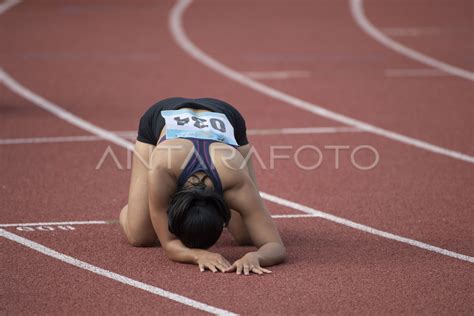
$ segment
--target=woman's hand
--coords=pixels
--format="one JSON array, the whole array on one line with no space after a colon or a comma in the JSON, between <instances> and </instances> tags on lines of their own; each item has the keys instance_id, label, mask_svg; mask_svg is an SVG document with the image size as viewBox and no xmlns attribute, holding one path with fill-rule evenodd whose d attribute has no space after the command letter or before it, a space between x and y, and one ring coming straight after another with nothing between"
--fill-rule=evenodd
<instances>
[{"instance_id":1,"label":"woman's hand","mask_svg":"<svg viewBox=\"0 0 474 316\"><path fill-rule=\"evenodd\" d=\"M213 272L217 272L219 270L222 272L224 272L231 267L230 263L221 255L217 253L213 253L205 250L199 250L196 255L196 260L195 260L198 265L201 272L203 272L207 269Z\"/></svg>"},{"instance_id":2,"label":"woman's hand","mask_svg":"<svg viewBox=\"0 0 474 316\"><path fill-rule=\"evenodd\" d=\"M235 271L238 275L242 274L242 270L244 273L244 275L248 275L251 273L255 273L261 275L265 273L273 273L269 270L265 269L260 266L258 255L254 252L250 252L245 255L240 259L234 262L233 265L226 269L225 272L231 272Z\"/></svg>"}]
</instances>

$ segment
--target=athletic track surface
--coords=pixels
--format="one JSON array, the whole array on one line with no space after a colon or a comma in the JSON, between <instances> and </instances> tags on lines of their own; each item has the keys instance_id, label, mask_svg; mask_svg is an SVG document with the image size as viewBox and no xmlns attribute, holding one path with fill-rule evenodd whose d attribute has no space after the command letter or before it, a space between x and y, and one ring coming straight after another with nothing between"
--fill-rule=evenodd
<instances>
[{"instance_id":1,"label":"athletic track surface","mask_svg":"<svg viewBox=\"0 0 474 316\"><path fill-rule=\"evenodd\" d=\"M472 315L474 311L473 177L474 147L473 138L474 64L472 0L416 0L410 1L380 0L170 1L6 1L0 5L0 179L1 314L449 314ZM199 273L196 266L171 263L159 248L134 248L128 245L116 221L120 208L126 203L130 171L127 167L127 149L132 145L140 114L155 101L170 96L217 97L236 105L246 117L250 138L265 165L256 164L260 188L288 249L289 259L267 276ZM278 159L270 170L270 146L281 146L277 154L295 156L296 149L311 145L321 150L321 166L311 171L300 169L293 159ZM233 261L251 248L237 248L226 232L214 249ZM318 158L317 152L307 147L297 157L303 165L312 165ZM351 161L351 153L359 166L369 166L379 159L371 170L358 170ZM341 146L337 168L335 150L327 146Z\"/></svg>"}]
</instances>

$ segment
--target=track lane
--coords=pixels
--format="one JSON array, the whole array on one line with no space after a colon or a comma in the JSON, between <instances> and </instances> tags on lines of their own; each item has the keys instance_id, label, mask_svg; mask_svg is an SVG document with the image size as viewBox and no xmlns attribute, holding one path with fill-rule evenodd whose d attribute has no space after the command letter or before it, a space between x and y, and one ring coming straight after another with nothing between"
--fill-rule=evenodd
<instances>
[{"instance_id":1,"label":"track lane","mask_svg":"<svg viewBox=\"0 0 474 316\"><path fill-rule=\"evenodd\" d=\"M403 236L470 255L474 252L470 239L471 234L469 205L474 202L465 188L471 177L460 164L455 168L444 158L440 157L437 162L414 168L426 158L413 159L411 152L403 152L402 147L393 146L389 141L382 146L375 142L372 135L348 135L323 135L316 138L310 135L295 137L289 135L285 136L252 137L251 141L256 147L259 158L255 162L261 189L265 191L335 215ZM3 222L28 222L82 220L116 218L118 211L126 202L129 175L127 151L103 142L81 144L81 148L88 148L77 153L77 143L65 144L25 145L10 147L5 157L10 163L1 167L4 178L3 189L5 193ZM380 163L371 171L358 171L351 162L351 152L360 145L374 145L380 156ZM297 156L296 151L309 144L319 148L323 156L321 166L310 172L300 169L296 160L303 165L313 165L319 160L315 152L306 150ZM372 164L374 157L370 152L362 151L355 156L357 164L364 166ZM333 145L349 146L348 150L341 150L339 170L335 166L336 157L333 150L324 147ZM274 159L274 169L271 169L270 145L279 146L275 153L279 155L288 155L290 159ZM269 209L278 214L289 213L288 209L280 205L268 204ZM31 170L26 177L16 177L24 169ZM446 179L443 170L449 167L452 176ZM92 187L100 187L105 190L91 190ZM95 179L91 186L81 184L90 182ZM443 236L439 235L440 227L443 227ZM108 149L112 150L103 161ZM89 202L85 208L84 198ZM45 170L49 176L44 178ZM112 151L117 160L113 160ZM38 188L31 192L33 186Z\"/></svg>"},{"instance_id":2,"label":"track lane","mask_svg":"<svg viewBox=\"0 0 474 316\"><path fill-rule=\"evenodd\" d=\"M371 21L377 29L382 30L386 27L393 27L412 31L403 36L403 32L397 36L388 36L393 40L411 49L464 70L471 72L471 77L474 70L474 49L471 43L473 38L472 23L472 1L466 0L458 0L447 2L440 0L429 1L425 0L418 0L406 2L400 1L382 1L363 0L363 6L367 19ZM420 68L425 66L420 62Z\"/></svg>"},{"instance_id":3,"label":"track lane","mask_svg":"<svg viewBox=\"0 0 474 316\"><path fill-rule=\"evenodd\" d=\"M472 96L470 82L456 78L446 77L420 81L412 80L403 84L398 80L384 80L383 71L387 68L393 68L394 64L415 65L416 63L386 49L375 43L354 25L346 1L335 1L317 6L306 3L300 6L287 6L283 3L275 3L270 13L265 4L229 9L225 6L212 4L212 9L219 13L212 17L209 2L198 2L192 5L184 18L184 26L189 38L209 55L234 69L248 70L248 60L242 62L242 56L236 56L236 51L248 57L249 53L261 57L254 64L267 56L271 60L276 54L277 61L260 66L259 70L273 70L295 65L314 72L317 76L312 80L290 80L268 83L273 87L306 100L316 100L332 110L341 113L429 142L473 154L474 150L471 139ZM249 38L240 28L239 20L247 21L256 37ZM277 37L275 30L284 21L299 21L279 30ZM204 18L214 23L204 27L198 22ZM456 116L452 110L450 104L456 104ZM266 38L263 42L255 43L258 38ZM219 41L220 45L205 45ZM328 28L331 32L317 31Z\"/></svg>"},{"instance_id":4,"label":"track lane","mask_svg":"<svg viewBox=\"0 0 474 316\"><path fill-rule=\"evenodd\" d=\"M47 256L41 255L39 253L4 238L0 238L0 243L2 250L2 264L1 273L3 285L8 291L1 295L0 300L3 311L16 314L45 314L70 313L75 314L106 313L123 314L124 312L153 314L159 311L165 314L181 313L186 314L208 314L190 308L183 305L107 279L89 272L67 265Z\"/></svg>"},{"instance_id":5,"label":"track lane","mask_svg":"<svg viewBox=\"0 0 474 316\"><path fill-rule=\"evenodd\" d=\"M0 84L0 136L2 138L17 138L28 137L40 134L45 137L65 134L72 135L83 135L84 131L64 122L58 122L56 117L34 106L20 97L2 84ZM18 128L19 121L27 128Z\"/></svg>"},{"instance_id":6,"label":"track lane","mask_svg":"<svg viewBox=\"0 0 474 316\"><path fill-rule=\"evenodd\" d=\"M257 174L262 183L262 190L302 204L312 206L317 209L396 234L472 255L474 251L472 246L471 205L473 203L471 181L473 172L466 172L463 162L455 164L443 157L420 156L415 148L409 150L403 145L395 145L389 140L382 142L371 134L362 134L342 135L301 136L297 138L289 136L274 137L269 143L259 138L253 142L258 149L267 170L263 170L257 166ZM380 158L378 165L370 171L358 171L351 161L351 152L360 145L371 145L378 151ZM315 165L319 158L317 153L311 150L306 150L297 157L296 151L306 145L315 146L321 150L323 160L318 168L307 172L299 168L295 159L305 166ZM292 149L277 150L278 154L291 156L289 160L275 160L275 170L270 170L270 144L277 146L293 146ZM354 156L357 163L363 166L372 165L375 156L369 151L361 151ZM324 147L331 146L350 146L339 152L339 170L335 166L335 151Z\"/></svg>"},{"instance_id":7,"label":"track lane","mask_svg":"<svg viewBox=\"0 0 474 316\"><path fill-rule=\"evenodd\" d=\"M438 304L434 304L436 305L436 308L441 308ZM356 301L360 303L363 302L363 298L362 301ZM465 307L464 306L464 305L461 304L461 306ZM409 306L413 306L415 305L411 305ZM355 293L350 293L353 294ZM293 231L292 229L291 231ZM445 298L444 296L443 298Z\"/></svg>"},{"instance_id":8,"label":"track lane","mask_svg":"<svg viewBox=\"0 0 474 316\"><path fill-rule=\"evenodd\" d=\"M389 312L402 313L416 310L434 313L464 313L469 310L471 294L468 288L473 279L469 264L359 232L315 218L276 221L288 248L289 258L288 264L272 267L274 274L263 277L254 276L248 277L198 272L195 266L170 263L157 248L136 249L128 246L122 236L117 233L118 225L78 227L76 231L53 234L41 232L20 232L19 234L82 260L189 297L228 309L241 314L258 313L353 313ZM227 234L219 241L218 248L229 260L236 260L247 249L235 247ZM278 289L265 299L260 296L261 289L270 287ZM104 243L96 242L105 239L110 242ZM128 312L130 307L123 307Z\"/></svg>"},{"instance_id":9,"label":"track lane","mask_svg":"<svg viewBox=\"0 0 474 316\"><path fill-rule=\"evenodd\" d=\"M237 105L247 118L247 125L253 128L265 128L288 127L287 107L284 103L271 100L252 91L242 91L237 83L214 81L197 85L196 77L185 75L197 65L174 45L166 24L169 11L173 2L159 2L155 4L145 1L133 6L125 2L118 4L116 9L105 1L71 6L59 1L52 1L45 5L34 3L23 3L0 18L0 37L9 42L8 46L0 49L0 64L20 82L33 91L41 91L44 98L53 100L68 110L86 117L92 122L109 130L136 130L139 118L147 108L160 99L172 96L193 96L212 95ZM303 126L333 126L334 122L321 118L309 116L304 111L298 111L294 115ZM205 67L197 69L200 78L206 78L214 74ZM28 19L29 23L20 28L16 26L16 19ZM87 21L87 28L82 28L83 21ZM278 115L269 118L270 112Z\"/></svg>"}]
</instances>

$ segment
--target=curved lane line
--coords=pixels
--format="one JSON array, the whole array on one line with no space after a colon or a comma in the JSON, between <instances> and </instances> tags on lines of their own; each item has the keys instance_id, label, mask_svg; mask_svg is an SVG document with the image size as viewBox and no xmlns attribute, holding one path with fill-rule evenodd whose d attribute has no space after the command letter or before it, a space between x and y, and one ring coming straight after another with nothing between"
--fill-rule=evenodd
<instances>
[{"instance_id":1,"label":"curved lane line","mask_svg":"<svg viewBox=\"0 0 474 316\"><path fill-rule=\"evenodd\" d=\"M36 94L20 85L1 68L0 69L0 82L7 86L11 90L38 106L51 113L61 119L71 124L89 132L122 147L132 150L134 146L129 142L117 136L113 133L107 130L101 128L67 111L46 99Z\"/></svg>"},{"instance_id":2,"label":"curved lane line","mask_svg":"<svg viewBox=\"0 0 474 316\"><path fill-rule=\"evenodd\" d=\"M420 248L461 260L474 263L474 257L468 256L444 249L414 240L386 232L342 218L294 202L264 192L260 192L263 199L309 214L316 215L327 220L378 236L394 240ZM3 82L10 89L29 101L75 126L76 126L100 137L103 137L126 149L131 149L133 144L111 132L86 121L63 109L59 106L37 95L20 84L4 71L0 69L0 82Z\"/></svg>"},{"instance_id":3,"label":"curved lane line","mask_svg":"<svg viewBox=\"0 0 474 316\"><path fill-rule=\"evenodd\" d=\"M407 47L393 40L384 34L379 30L369 21L365 15L363 5L363 0L350 0L350 7L353 18L362 29L369 35L378 42L391 49L407 57L429 66L439 69L447 73L469 80L474 81L474 73L469 71L446 63L433 58Z\"/></svg>"},{"instance_id":4,"label":"curved lane line","mask_svg":"<svg viewBox=\"0 0 474 316\"><path fill-rule=\"evenodd\" d=\"M329 110L319 105L314 104L295 97L270 87L264 84L254 80L231 68L221 63L204 52L195 45L187 36L184 30L182 20L183 13L191 4L193 0L179 0L173 8L169 20L169 26L173 37L179 46L191 56L201 63L228 78L263 94L293 106L310 112L315 114L368 132L435 153L474 164L474 157L463 153L448 149L420 140L372 125L367 123Z\"/></svg>"},{"instance_id":5,"label":"curved lane line","mask_svg":"<svg viewBox=\"0 0 474 316\"><path fill-rule=\"evenodd\" d=\"M2 14L8 10L12 7L20 3L22 1L20 0L7 0L0 4L0 14Z\"/></svg>"}]
</instances>

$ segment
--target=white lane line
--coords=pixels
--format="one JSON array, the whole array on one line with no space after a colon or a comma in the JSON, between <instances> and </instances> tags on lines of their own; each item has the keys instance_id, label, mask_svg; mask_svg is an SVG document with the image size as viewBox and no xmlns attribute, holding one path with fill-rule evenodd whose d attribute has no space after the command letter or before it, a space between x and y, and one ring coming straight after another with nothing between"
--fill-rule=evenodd
<instances>
[{"instance_id":1,"label":"white lane line","mask_svg":"<svg viewBox=\"0 0 474 316\"><path fill-rule=\"evenodd\" d=\"M428 68L420 68L416 69L412 68L405 69L401 68L403 69L385 69L384 72L384 76L389 77L399 77L403 78L410 77L433 77L450 76L450 74L445 72L438 69Z\"/></svg>"},{"instance_id":2,"label":"white lane line","mask_svg":"<svg viewBox=\"0 0 474 316\"><path fill-rule=\"evenodd\" d=\"M7 0L0 4L0 14L2 14L15 5L19 4L22 1L20 0Z\"/></svg>"},{"instance_id":3,"label":"white lane line","mask_svg":"<svg viewBox=\"0 0 474 316\"><path fill-rule=\"evenodd\" d=\"M23 223L12 223L0 224L0 228L21 227L49 226L65 226L88 225L100 225L117 224L119 220L93 220L91 221L75 221L53 222L45 222ZM272 218L279 219L304 218L311 217L319 217L311 214L277 214L272 216Z\"/></svg>"},{"instance_id":4,"label":"white lane line","mask_svg":"<svg viewBox=\"0 0 474 316\"><path fill-rule=\"evenodd\" d=\"M272 218L279 219L287 219L300 218L304 218L319 217L318 215L312 214L275 214L277 215L272 215Z\"/></svg>"},{"instance_id":5,"label":"white lane line","mask_svg":"<svg viewBox=\"0 0 474 316\"><path fill-rule=\"evenodd\" d=\"M385 34L389 36L408 37L413 37L429 35L439 35L441 32L441 28L437 27L385 27L379 29Z\"/></svg>"},{"instance_id":6,"label":"white lane line","mask_svg":"<svg viewBox=\"0 0 474 316\"><path fill-rule=\"evenodd\" d=\"M113 143L131 150L132 150L134 145L115 135L111 132L97 126L65 110L57 105L38 95L27 89L18 83L2 69L0 67L0 81L7 87L14 92L47 111L61 119L71 124L89 132Z\"/></svg>"},{"instance_id":7,"label":"white lane line","mask_svg":"<svg viewBox=\"0 0 474 316\"><path fill-rule=\"evenodd\" d=\"M232 69L206 54L193 43L187 36L183 28L182 17L184 12L191 4L193 0L179 0L172 9L169 21L169 26L174 39L180 47L196 60L228 78L263 94L293 106L332 120L403 143L409 145L442 155L467 162L474 163L474 157L463 153L448 149L414 138L381 128L329 110L321 106L308 102L285 93L252 79Z\"/></svg>"},{"instance_id":8,"label":"white lane line","mask_svg":"<svg viewBox=\"0 0 474 316\"><path fill-rule=\"evenodd\" d=\"M363 5L363 0L350 0L350 7L353 18L362 29L375 40L387 47L407 57L427 65L441 70L456 76L469 80L474 81L474 73L464 69L460 68L454 66L438 60L407 47L395 41L388 37L380 31L369 21L365 15Z\"/></svg>"},{"instance_id":9,"label":"white lane line","mask_svg":"<svg viewBox=\"0 0 474 316\"><path fill-rule=\"evenodd\" d=\"M101 137L90 135L92 136L72 136L50 137L45 137L23 138L0 139L0 145L11 145L32 144L55 143L81 142L101 141L105 140Z\"/></svg>"},{"instance_id":10,"label":"white lane line","mask_svg":"<svg viewBox=\"0 0 474 316\"><path fill-rule=\"evenodd\" d=\"M275 135L296 134L320 134L343 133L349 133L364 132L364 131L354 127L305 127L301 128L290 128L268 129L251 129L247 131L247 135Z\"/></svg>"},{"instance_id":11,"label":"white lane line","mask_svg":"<svg viewBox=\"0 0 474 316\"><path fill-rule=\"evenodd\" d=\"M261 192L261 196L265 199L274 203L294 209L309 214L346 226L371 234L410 245L416 247L433 252L454 258L472 263L474 263L474 257L469 256L438 247L411 239L407 238L383 231L336 216L302 205L276 196L267 193Z\"/></svg>"},{"instance_id":12,"label":"white lane line","mask_svg":"<svg viewBox=\"0 0 474 316\"><path fill-rule=\"evenodd\" d=\"M306 128L291 128L269 129L251 129L247 130L247 135L254 135L259 136L270 135L301 134L320 134L343 133L349 133L362 132L364 131L351 127L310 127ZM18 138L0 139L0 145L11 145L30 144L53 143L82 142L104 141L103 138L93 135L83 135L81 136L71 136L49 137ZM123 137L127 139L135 139L137 135L135 131L124 131L120 132L112 132L115 134Z\"/></svg>"},{"instance_id":13,"label":"white lane line","mask_svg":"<svg viewBox=\"0 0 474 316\"><path fill-rule=\"evenodd\" d=\"M262 192L260 192L263 198L280 205L289 207L303 212L309 214L317 215L328 220L369 233L404 243L451 257L461 260L473 262L473 258L465 255L460 254L434 246L379 230L341 218L335 216L330 214L315 210L309 207ZM126 148L130 148L134 145L111 132L98 127L87 121L85 125L84 120L77 117L73 114L62 110L67 113L67 121L72 124L99 136L105 136L110 140L122 147ZM7 76L9 86L15 87L14 91L27 99L32 101L32 103L37 105L48 111L56 111L61 108L57 105L55 105L41 97L38 96L15 81L9 76ZM47 102L50 106L44 106L35 102Z\"/></svg>"},{"instance_id":14,"label":"white lane line","mask_svg":"<svg viewBox=\"0 0 474 316\"><path fill-rule=\"evenodd\" d=\"M15 242L46 255L54 258L71 265L119 282L148 292L194 308L199 310L218 315L238 315L229 311L211 306L197 301L184 296L167 291L161 288L144 283L110 271L96 266L56 251L52 249L40 244L2 229L0 229L0 236Z\"/></svg>"},{"instance_id":15,"label":"white lane line","mask_svg":"<svg viewBox=\"0 0 474 316\"><path fill-rule=\"evenodd\" d=\"M281 80L295 78L308 78L312 75L310 71L247 71L245 72L241 72L245 75L251 78L256 79L270 79L275 80L273 79Z\"/></svg>"},{"instance_id":16,"label":"white lane line","mask_svg":"<svg viewBox=\"0 0 474 316\"><path fill-rule=\"evenodd\" d=\"M102 225L114 223L117 221L106 221L100 220L98 221L75 221L53 222L46 222L24 223L16 223L0 224L0 228L17 227L21 227L42 226L61 226L72 225L70 226L77 225Z\"/></svg>"}]
</instances>

